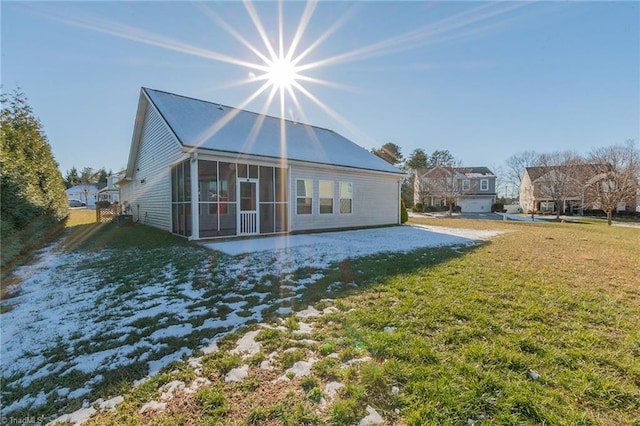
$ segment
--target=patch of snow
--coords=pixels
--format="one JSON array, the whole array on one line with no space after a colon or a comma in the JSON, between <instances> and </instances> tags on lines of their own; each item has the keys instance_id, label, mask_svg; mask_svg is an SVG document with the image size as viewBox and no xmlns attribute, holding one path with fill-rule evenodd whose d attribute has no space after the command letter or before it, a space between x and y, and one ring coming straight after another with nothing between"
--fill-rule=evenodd
<instances>
[{"instance_id":1,"label":"patch of snow","mask_svg":"<svg viewBox=\"0 0 640 426\"><path fill-rule=\"evenodd\" d=\"M186 387L186 385L183 381L175 380L168 383L161 387L160 392L161 392L160 399L162 401L166 401L172 398L175 393L183 391Z\"/></svg>"},{"instance_id":2,"label":"patch of snow","mask_svg":"<svg viewBox=\"0 0 640 426\"><path fill-rule=\"evenodd\" d=\"M325 390L324 392L329 399L334 399L337 395L338 391L345 386L343 383L337 382L334 381L329 383L325 386Z\"/></svg>"},{"instance_id":3,"label":"patch of snow","mask_svg":"<svg viewBox=\"0 0 640 426\"><path fill-rule=\"evenodd\" d=\"M303 339L301 340L296 340L297 343L300 344L307 346L315 346L319 344L319 342L311 339Z\"/></svg>"},{"instance_id":4,"label":"patch of snow","mask_svg":"<svg viewBox=\"0 0 640 426\"><path fill-rule=\"evenodd\" d=\"M405 225L393 227L335 232L269 237L247 240L205 243L204 246L234 256L247 253L254 255L266 252L270 259L276 251L278 260L284 264L303 264L321 269L333 262L337 262L348 257L358 257L385 252L406 252L420 248L450 245L466 245L473 244L478 240L486 239L501 233L497 231L483 231L420 225ZM299 268L292 268L292 272Z\"/></svg>"},{"instance_id":5,"label":"patch of snow","mask_svg":"<svg viewBox=\"0 0 640 426\"><path fill-rule=\"evenodd\" d=\"M318 361L312 358L307 361L298 361L293 364L293 366L285 371L285 378L288 373L293 373L294 377L302 377L310 375L312 366Z\"/></svg>"},{"instance_id":6,"label":"patch of snow","mask_svg":"<svg viewBox=\"0 0 640 426\"><path fill-rule=\"evenodd\" d=\"M108 411L115 410L116 406L124 402L124 397L122 396L117 396L102 402L98 403L100 410L105 411L110 410Z\"/></svg>"},{"instance_id":7,"label":"patch of snow","mask_svg":"<svg viewBox=\"0 0 640 426\"><path fill-rule=\"evenodd\" d=\"M86 408L82 408L72 413L63 415L48 423L46 426L51 426L55 425L59 423L69 423L75 425L81 425L88 421L97 411L94 407L88 407Z\"/></svg>"},{"instance_id":8,"label":"patch of snow","mask_svg":"<svg viewBox=\"0 0 640 426\"><path fill-rule=\"evenodd\" d=\"M85 395L91 392L91 388L79 388L69 393L66 397L74 399Z\"/></svg>"},{"instance_id":9,"label":"patch of snow","mask_svg":"<svg viewBox=\"0 0 640 426\"><path fill-rule=\"evenodd\" d=\"M166 408L166 403L162 402L152 401L150 401L144 404L143 404L139 411L140 414L143 414L147 412L154 411L164 411Z\"/></svg>"},{"instance_id":10,"label":"patch of snow","mask_svg":"<svg viewBox=\"0 0 640 426\"><path fill-rule=\"evenodd\" d=\"M236 347L229 352L232 354L241 354L245 358L251 357L255 355L260 352L261 348L261 343L256 341L255 338L260 331L256 329L255 331L251 331L245 334L242 338L238 340Z\"/></svg>"},{"instance_id":11,"label":"patch of snow","mask_svg":"<svg viewBox=\"0 0 640 426\"><path fill-rule=\"evenodd\" d=\"M303 322L299 322L301 323L298 323L298 329L293 331L294 336L295 335L310 334L314 331L312 325Z\"/></svg>"},{"instance_id":12,"label":"patch of snow","mask_svg":"<svg viewBox=\"0 0 640 426\"><path fill-rule=\"evenodd\" d=\"M296 313L296 316L302 318L316 317L321 315L321 313L312 306L308 306L307 308Z\"/></svg>"},{"instance_id":13,"label":"patch of snow","mask_svg":"<svg viewBox=\"0 0 640 426\"><path fill-rule=\"evenodd\" d=\"M205 386L211 385L211 381L206 378L201 377L197 377L191 384L189 387L184 390L186 394L191 394L195 393L199 389Z\"/></svg>"},{"instance_id":14,"label":"patch of snow","mask_svg":"<svg viewBox=\"0 0 640 426\"><path fill-rule=\"evenodd\" d=\"M183 348L158 360L150 361L148 363L149 373L150 377L155 375L164 367L168 365L172 362L177 361L181 359L183 355L187 356L191 354L192 350L188 348L184 347Z\"/></svg>"},{"instance_id":15,"label":"patch of snow","mask_svg":"<svg viewBox=\"0 0 640 426\"><path fill-rule=\"evenodd\" d=\"M214 340L206 346L201 349L201 350L204 354L208 354L213 353L218 351L219 349L217 345L217 341Z\"/></svg>"},{"instance_id":16,"label":"patch of snow","mask_svg":"<svg viewBox=\"0 0 640 426\"><path fill-rule=\"evenodd\" d=\"M281 315L287 315L291 313L292 312L292 308L290 307L280 307L276 310L276 314Z\"/></svg>"},{"instance_id":17,"label":"patch of snow","mask_svg":"<svg viewBox=\"0 0 640 426\"><path fill-rule=\"evenodd\" d=\"M364 356L364 357L352 359L345 362L345 365L350 366L355 364L368 362L372 360L372 358L368 356Z\"/></svg>"},{"instance_id":18,"label":"patch of snow","mask_svg":"<svg viewBox=\"0 0 640 426\"><path fill-rule=\"evenodd\" d=\"M172 325L164 329L160 329L156 331L150 335L150 339L155 340L168 337L180 337L188 335L193 331L193 326L189 323L180 324Z\"/></svg>"},{"instance_id":19,"label":"patch of snow","mask_svg":"<svg viewBox=\"0 0 640 426\"><path fill-rule=\"evenodd\" d=\"M384 420L376 410L370 406L367 406L366 409L367 413L368 413L366 417L361 420L358 424L358 426L364 426L379 425L384 424Z\"/></svg>"},{"instance_id":20,"label":"patch of snow","mask_svg":"<svg viewBox=\"0 0 640 426\"><path fill-rule=\"evenodd\" d=\"M239 382L245 379L248 375L249 366L245 364L241 367L232 369L226 374L224 379L226 383L235 382Z\"/></svg>"}]
</instances>

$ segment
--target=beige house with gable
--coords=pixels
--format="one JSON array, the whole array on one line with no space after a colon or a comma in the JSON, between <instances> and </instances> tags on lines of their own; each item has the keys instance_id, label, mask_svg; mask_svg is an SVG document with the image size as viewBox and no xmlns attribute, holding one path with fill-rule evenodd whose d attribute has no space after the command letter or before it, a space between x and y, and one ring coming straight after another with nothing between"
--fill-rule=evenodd
<instances>
[{"instance_id":1,"label":"beige house with gable","mask_svg":"<svg viewBox=\"0 0 640 426\"><path fill-rule=\"evenodd\" d=\"M433 207L445 207L452 203L465 213L490 213L496 200L496 175L486 167L456 167L438 166L427 169L417 170L414 180L414 204L422 204L424 208Z\"/></svg>"}]
</instances>

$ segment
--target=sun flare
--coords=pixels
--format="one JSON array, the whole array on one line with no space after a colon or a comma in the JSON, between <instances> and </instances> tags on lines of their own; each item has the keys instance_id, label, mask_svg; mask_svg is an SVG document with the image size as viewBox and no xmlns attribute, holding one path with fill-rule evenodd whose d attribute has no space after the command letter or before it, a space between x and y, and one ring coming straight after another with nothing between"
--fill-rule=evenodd
<instances>
[{"instance_id":1,"label":"sun flare","mask_svg":"<svg viewBox=\"0 0 640 426\"><path fill-rule=\"evenodd\" d=\"M257 40L250 39L253 31L246 34L215 12L212 2L194 2L195 6L201 13L247 48L255 57L246 58L219 52L171 38L166 35L112 21L101 19L89 21L72 19L58 15L48 15L53 19L75 26L144 44L240 67L246 72L245 76L227 84L223 87L257 85L257 89L247 96L236 108L245 108L261 96L266 96L261 112L268 113L273 103L279 103L280 117L284 121L287 109L290 117L307 121L301 99L309 101L352 132L368 138L361 130L351 124L327 103L322 101L309 86L320 86L350 90L354 88L333 81L321 79L308 73L321 68L382 56L431 44L472 36L492 29L497 25L494 21L495 17L522 7L528 2L489 2L406 32L324 57L318 57L316 50L341 28L358 10L357 5L347 9L316 37L305 36L319 2L315 0L304 1L304 8L292 36L287 35L284 17L284 0L277 0L277 18L270 17L265 27L253 0L243 0L243 4L258 36ZM215 132L233 118L233 114L229 114L210 132Z\"/></svg>"},{"instance_id":2,"label":"sun flare","mask_svg":"<svg viewBox=\"0 0 640 426\"><path fill-rule=\"evenodd\" d=\"M266 78L269 84L278 89L291 90L291 87L296 83L296 79L300 76L296 73L296 68L290 60L281 57L267 63Z\"/></svg>"}]
</instances>

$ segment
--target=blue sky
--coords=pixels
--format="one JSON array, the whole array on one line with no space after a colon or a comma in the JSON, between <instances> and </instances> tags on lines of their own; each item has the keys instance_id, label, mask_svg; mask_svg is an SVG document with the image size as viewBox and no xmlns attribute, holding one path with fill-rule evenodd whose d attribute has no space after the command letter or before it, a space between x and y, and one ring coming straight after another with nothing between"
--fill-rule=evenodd
<instances>
[{"instance_id":1,"label":"blue sky","mask_svg":"<svg viewBox=\"0 0 640 426\"><path fill-rule=\"evenodd\" d=\"M449 150L462 165L498 168L510 155L527 150L546 152L574 150L585 155L591 149L640 138L640 3L632 2L325 2L320 2L305 16L306 2L283 2L283 45L288 48L303 17L310 18L293 57L313 47L299 64L318 64L300 74L324 83L298 80L314 99L296 90L297 105L287 98L284 116L334 130L368 149L390 142L398 144L406 157L416 148ZM245 5L239 2L1 2L3 92L21 87L44 128L63 174L73 166L118 170L126 167L140 87L147 87L280 116L278 99L266 107L268 90L246 103L263 84L254 77L262 73L246 65L263 61L231 31L265 55L268 51ZM259 2L252 5L271 44L278 50L278 2Z\"/></svg>"}]
</instances>

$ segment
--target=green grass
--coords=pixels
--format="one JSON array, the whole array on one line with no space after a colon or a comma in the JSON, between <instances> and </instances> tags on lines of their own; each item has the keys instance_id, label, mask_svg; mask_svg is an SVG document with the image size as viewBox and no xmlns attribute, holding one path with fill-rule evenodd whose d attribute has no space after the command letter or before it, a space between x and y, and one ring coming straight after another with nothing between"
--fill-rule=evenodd
<instances>
[{"instance_id":1,"label":"green grass","mask_svg":"<svg viewBox=\"0 0 640 426\"><path fill-rule=\"evenodd\" d=\"M529 424L633 424L640 416L640 364L637 359L640 335L638 329L640 289L640 231L608 227L596 223L580 224L482 224L511 231L474 250L468 250L461 256L444 259L436 265L416 268L412 261L395 258L391 267L395 271L344 300L345 308L354 310L346 316L344 336L360 340L379 362L393 361L396 368L389 372L384 385L358 378L355 383L364 383L368 393L388 389L393 374L405 394L406 407L401 408L409 424L461 424L480 416L498 424L524 423ZM377 266L366 259L354 262L358 269L369 270ZM542 378L534 382L527 374L529 370L536 370ZM384 332L384 326L398 327L396 332ZM446 225L462 226L458 221Z\"/></svg>"},{"instance_id":2,"label":"green grass","mask_svg":"<svg viewBox=\"0 0 640 426\"><path fill-rule=\"evenodd\" d=\"M218 342L221 352L203 357L204 375L215 383L190 397L183 412L173 411L148 419L137 414L141 404L157 396L159 387L176 377L187 381L191 378L182 363L176 363L150 381L134 389L121 384L127 375L118 375L112 386L125 391L125 401L115 414L103 414L94 419L94 424L168 424L172 422L191 424L358 424L369 404L391 423L411 425L512 424L640 425L640 229L609 227L597 220L583 220L579 223L542 223L474 221L455 219L421 220L425 223L454 227L501 230L506 232L479 246L430 248L404 254L385 254L343 261L331 268L295 302L294 309L302 309L308 303L325 308L328 287L338 312L303 321L313 323L316 347L283 352L292 345L292 333L300 324L292 317L283 322L287 330L261 329L256 339L263 344L263 352L249 361L253 370L271 351L280 351L276 371L262 382L252 375L246 385L223 384L220 378L243 361L227 352L242 334L241 330ZM91 240L74 242L73 249L140 248L140 259L106 267L122 281L122 292L144 283L169 257L186 271L188 263L169 247L190 245L186 241L161 233L148 233L146 242L141 238L144 227L94 229ZM310 377L273 385L270 381L298 360L317 358ZM346 385L328 408L317 411L325 384L337 380ZM152 328L156 318L140 318L134 325L142 331ZM367 356L372 360L345 367L342 363ZM300 270L296 275L303 279L318 271ZM272 292L265 280L260 291ZM532 379L530 371L538 372L538 380ZM269 277L277 286L281 277ZM335 352L339 359L327 357Z\"/></svg>"}]
</instances>

